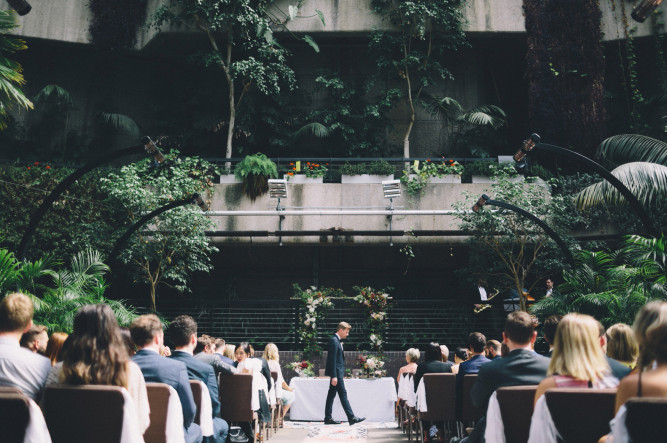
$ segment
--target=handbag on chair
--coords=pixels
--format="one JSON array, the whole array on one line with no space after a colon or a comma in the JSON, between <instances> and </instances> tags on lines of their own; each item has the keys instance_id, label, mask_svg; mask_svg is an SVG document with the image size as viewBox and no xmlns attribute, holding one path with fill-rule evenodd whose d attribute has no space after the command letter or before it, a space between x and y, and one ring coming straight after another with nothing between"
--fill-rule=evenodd
<instances>
[{"instance_id":1,"label":"handbag on chair","mask_svg":"<svg viewBox=\"0 0 667 443\"><path fill-rule=\"evenodd\" d=\"M239 426L231 426L228 434L229 438L232 443L245 443L249 442L249 438Z\"/></svg>"}]
</instances>

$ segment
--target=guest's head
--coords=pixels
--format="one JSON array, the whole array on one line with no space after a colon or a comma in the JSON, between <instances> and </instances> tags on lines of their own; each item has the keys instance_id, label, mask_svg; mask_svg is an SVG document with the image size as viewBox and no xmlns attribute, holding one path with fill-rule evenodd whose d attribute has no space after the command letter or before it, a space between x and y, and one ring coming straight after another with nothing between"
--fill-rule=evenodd
<instances>
[{"instance_id":1,"label":"guest's head","mask_svg":"<svg viewBox=\"0 0 667 443\"><path fill-rule=\"evenodd\" d=\"M405 356L407 364L408 363L416 363L418 362L420 357L420 353L419 349L415 348L410 348L406 351Z\"/></svg>"},{"instance_id":2,"label":"guest's head","mask_svg":"<svg viewBox=\"0 0 667 443\"><path fill-rule=\"evenodd\" d=\"M211 343L211 337L207 335L204 334L197 339L197 343L195 348L194 350L194 354L196 355L203 352L204 353L210 353Z\"/></svg>"},{"instance_id":3,"label":"guest's head","mask_svg":"<svg viewBox=\"0 0 667 443\"><path fill-rule=\"evenodd\" d=\"M238 362L241 362L251 357L251 353L250 344L247 342L242 342L236 347L235 352L235 357Z\"/></svg>"},{"instance_id":4,"label":"guest's head","mask_svg":"<svg viewBox=\"0 0 667 443\"><path fill-rule=\"evenodd\" d=\"M443 362L447 362L449 359L449 350L447 346L443 344L444 345L440 345L441 350L442 360Z\"/></svg>"},{"instance_id":5,"label":"guest's head","mask_svg":"<svg viewBox=\"0 0 667 443\"><path fill-rule=\"evenodd\" d=\"M224 352L224 347L225 349L226 342L224 339L220 338L216 338L215 340L214 338L214 345L213 343L214 352L221 354Z\"/></svg>"},{"instance_id":6,"label":"guest's head","mask_svg":"<svg viewBox=\"0 0 667 443\"><path fill-rule=\"evenodd\" d=\"M554 315L547 317L544 321L543 326L543 330L544 338L550 346L553 346L556 330L559 324L563 317L564 316L558 315Z\"/></svg>"},{"instance_id":7,"label":"guest's head","mask_svg":"<svg viewBox=\"0 0 667 443\"><path fill-rule=\"evenodd\" d=\"M61 381L68 384L92 384L111 385L127 387L129 374L129 356L115 316L111 308L103 303L96 305L87 305L80 308L74 319L72 334L65 341L62 352L63 362Z\"/></svg>"},{"instance_id":8,"label":"guest's head","mask_svg":"<svg viewBox=\"0 0 667 443\"><path fill-rule=\"evenodd\" d=\"M506 357L509 355L510 351L509 347L508 347L507 343L503 342L501 345L501 357Z\"/></svg>"},{"instance_id":9,"label":"guest's head","mask_svg":"<svg viewBox=\"0 0 667 443\"><path fill-rule=\"evenodd\" d=\"M486 357L490 359L492 359L496 357L497 356L501 355L501 344L499 341L495 340L488 340L486 346Z\"/></svg>"},{"instance_id":10,"label":"guest's head","mask_svg":"<svg viewBox=\"0 0 667 443\"><path fill-rule=\"evenodd\" d=\"M553 352L548 371L549 375L554 374L570 376L580 380L597 381L604 377L609 371L609 367L598 341L598 327L597 322L593 317L582 314L572 313L563 317L558 326L555 335Z\"/></svg>"},{"instance_id":11,"label":"guest's head","mask_svg":"<svg viewBox=\"0 0 667 443\"><path fill-rule=\"evenodd\" d=\"M175 348L175 349L191 353L197 344L197 322L190 316L186 315L182 315L175 318L168 326L168 334Z\"/></svg>"},{"instance_id":12,"label":"guest's head","mask_svg":"<svg viewBox=\"0 0 667 443\"><path fill-rule=\"evenodd\" d=\"M137 317L131 324L130 331L132 339L137 348L152 348L159 352L160 352L164 342L164 335L162 323L156 315L152 314L148 314Z\"/></svg>"},{"instance_id":13,"label":"guest's head","mask_svg":"<svg viewBox=\"0 0 667 443\"><path fill-rule=\"evenodd\" d=\"M136 346L132 338L130 331L130 329L126 327L120 327L120 331L127 349L128 353L128 355L132 356L135 355L136 351Z\"/></svg>"},{"instance_id":14,"label":"guest's head","mask_svg":"<svg viewBox=\"0 0 667 443\"><path fill-rule=\"evenodd\" d=\"M606 332L607 342L607 355L611 358L625 363L632 364L636 362L639 352L639 348L632 329L630 326L622 323L617 323L608 328Z\"/></svg>"},{"instance_id":15,"label":"guest's head","mask_svg":"<svg viewBox=\"0 0 667 443\"><path fill-rule=\"evenodd\" d=\"M425 355L425 362L432 361L442 361L442 354L441 349L439 344L435 342L431 342L426 346Z\"/></svg>"},{"instance_id":16,"label":"guest's head","mask_svg":"<svg viewBox=\"0 0 667 443\"><path fill-rule=\"evenodd\" d=\"M348 337L351 329L352 327L349 323L342 321L337 326L337 332L336 332L341 339L344 339Z\"/></svg>"},{"instance_id":17,"label":"guest's head","mask_svg":"<svg viewBox=\"0 0 667 443\"><path fill-rule=\"evenodd\" d=\"M61 353L64 343L68 336L68 334L61 332L54 332L50 337L47 344L46 349L45 356L51 361L51 365L54 366L58 362L62 361L62 357Z\"/></svg>"},{"instance_id":18,"label":"guest's head","mask_svg":"<svg viewBox=\"0 0 667 443\"><path fill-rule=\"evenodd\" d=\"M525 348L531 345L534 341L536 336L535 327L532 319L529 314L523 311L516 311L509 313L505 323L503 334L504 341L506 342L510 351L520 348Z\"/></svg>"},{"instance_id":19,"label":"guest's head","mask_svg":"<svg viewBox=\"0 0 667 443\"><path fill-rule=\"evenodd\" d=\"M224 350L223 354L224 356L233 360L235 359L235 349L236 349L235 345L230 344L226 344Z\"/></svg>"},{"instance_id":20,"label":"guest's head","mask_svg":"<svg viewBox=\"0 0 667 443\"><path fill-rule=\"evenodd\" d=\"M47 345L49 339L46 326L34 324L23 334L20 340L20 345L36 353L45 354Z\"/></svg>"},{"instance_id":21,"label":"guest's head","mask_svg":"<svg viewBox=\"0 0 667 443\"><path fill-rule=\"evenodd\" d=\"M279 361L279 352L277 347L274 343L270 343L266 345L266 346L263 353L263 358L267 360L270 360Z\"/></svg>"},{"instance_id":22,"label":"guest's head","mask_svg":"<svg viewBox=\"0 0 667 443\"><path fill-rule=\"evenodd\" d=\"M633 328L640 352L638 362L640 370L651 365L654 361L659 363L663 363L667 362L667 302L661 301L655 301L647 304L640 310L636 317Z\"/></svg>"},{"instance_id":23,"label":"guest's head","mask_svg":"<svg viewBox=\"0 0 667 443\"><path fill-rule=\"evenodd\" d=\"M467 361L469 357L468 350L468 349L461 347L457 347L454 354L455 358L455 364L458 364L462 362Z\"/></svg>"},{"instance_id":24,"label":"guest's head","mask_svg":"<svg viewBox=\"0 0 667 443\"><path fill-rule=\"evenodd\" d=\"M474 332L469 335L468 340L468 349L474 353L479 354L483 353L486 345L486 337L482 333L478 332Z\"/></svg>"},{"instance_id":25,"label":"guest's head","mask_svg":"<svg viewBox=\"0 0 667 443\"><path fill-rule=\"evenodd\" d=\"M32 324L32 319L34 310L32 301L26 295L19 293L13 293L5 296L0 302L0 333L22 334L28 331Z\"/></svg>"}]
</instances>

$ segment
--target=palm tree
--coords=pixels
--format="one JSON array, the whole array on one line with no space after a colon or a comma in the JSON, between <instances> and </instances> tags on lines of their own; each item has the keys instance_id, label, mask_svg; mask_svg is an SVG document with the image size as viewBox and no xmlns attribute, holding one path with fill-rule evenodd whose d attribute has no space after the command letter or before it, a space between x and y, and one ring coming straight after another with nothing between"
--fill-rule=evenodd
<instances>
[{"instance_id":1,"label":"palm tree","mask_svg":"<svg viewBox=\"0 0 667 443\"><path fill-rule=\"evenodd\" d=\"M20 88L25 82L22 73L22 68L20 64L10 59L6 58L6 55L28 48L23 40L3 36L18 26L15 11L0 11L0 131L7 127L8 112L14 103L26 109L32 109L33 105L30 100L26 97Z\"/></svg>"}]
</instances>

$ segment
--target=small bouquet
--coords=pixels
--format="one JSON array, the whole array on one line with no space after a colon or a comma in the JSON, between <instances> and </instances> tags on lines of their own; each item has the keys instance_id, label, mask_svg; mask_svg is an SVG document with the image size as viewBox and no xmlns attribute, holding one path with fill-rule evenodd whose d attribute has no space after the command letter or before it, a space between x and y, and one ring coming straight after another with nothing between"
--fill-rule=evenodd
<instances>
[{"instance_id":1,"label":"small bouquet","mask_svg":"<svg viewBox=\"0 0 667 443\"><path fill-rule=\"evenodd\" d=\"M286 365L285 364L285 368L293 370L301 377L313 377L315 376L313 367L312 363L306 360L300 361L297 360Z\"/></svg>"},{"instance_id":2,"label":"small bouquet","mask_svg":"<svg viewBox=\"0 0 667 443\"><path fill-rule=\"evenodd\" d=\"M357 358L360 368L365 372L367 376L372 377L376 377L378 378L386 375L386 370L382 369L385 363L383 360L378 357L370 357L361 355Z\"/></svg>"}]
</instances>

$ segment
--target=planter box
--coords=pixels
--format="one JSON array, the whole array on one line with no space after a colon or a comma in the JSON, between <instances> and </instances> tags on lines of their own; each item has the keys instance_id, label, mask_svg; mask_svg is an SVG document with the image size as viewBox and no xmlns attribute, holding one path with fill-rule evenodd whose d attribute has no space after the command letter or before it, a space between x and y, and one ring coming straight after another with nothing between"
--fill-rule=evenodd
<instances>
[{"instance_id":1,"label":"planter box","mask_svg":"<svg viewBox=\"0 0 667 443\"><path fill-rule=\"evenodd\" d=\"M292 176L285 175L283 179L286 179L288 184L312 184L323 183L323 177L308 177L303 174L296 174Z\"/></svg>"},{"instance_id":2,"label":"planter box","mask_svg":"<svg viewBox=\"0 0 667 443\"><path fill-rule=\"evenodd\" d=\"M227 184L239 184L243 183L242 180L238 180L234 174L230 174L226 175L221 175L220 178L220 183Z\"/></svg>"},{"instance_id":3,"label":"planter box","mask_svg":"<svg viewBox=\"0 0 667 443\"><path fill-rule=\"evenodd\" d=\"M497 180L490 178L492 177L481 175L472 175L472 183L481 183L485 184L492 183L497 183Z\"/></svg>"},{"instance_id":4,"label":"planter box","mask_svg":"<svg viewBox=\"0 0 667 443\"><path fill-rule=\"evenodd\" d=\"M382 181L393 180L394 178L393 174L391 175L384 175L386 176L378 175L363 174L361 175L341 175L341 183L346 184L354 184L373 183L377 183L381 185Z\"/></svg>"},{"instance_id":5,"label":"planter box","mask_svg":"<svg viewBox=\"0 0 667 443\"><path fill-rule=\"evenodd\" d=\"M460 184L461 182L461 176L454 174L449 174L442 177L430 177L429 182L432 183L447 183L451 184L456 183Z\"/></svg>"}]
</instances>

